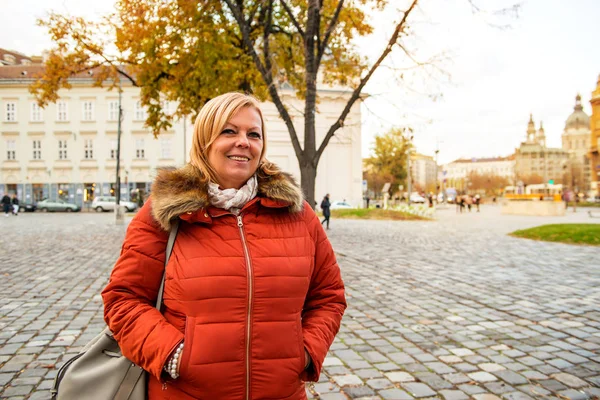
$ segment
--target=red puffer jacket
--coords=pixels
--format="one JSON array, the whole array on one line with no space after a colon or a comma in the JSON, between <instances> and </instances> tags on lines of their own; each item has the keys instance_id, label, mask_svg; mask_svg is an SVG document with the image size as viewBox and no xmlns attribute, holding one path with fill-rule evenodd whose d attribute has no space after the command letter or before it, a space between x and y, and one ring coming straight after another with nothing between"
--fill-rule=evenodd
<instances>
[{"instance_id":1,"label":"red puffer jacket","mask_svg":"<svg viewBox=\"0 0 600 400\"><path fill-rule=\"evenodd\" d=\"M228 399L306 399L303 381L317 381L324 358L338 330L346 306L343 283L333 251L317 217L291 178L281 172L270 177L259 171L259 195L247 204L238 216L209 205L206 187L195 167L187 166L179 170L161 171L154 184L151 199L138 213L129 226L119 259L102 294L105 305L105 319L120 345L124 355L150 373L148 399ZM175 217L181 220L173 252L167 267L162 314L153 307L164 268L164 254L171 222ZM170 354L183 339L184 345L179 379L167 379L162 370ZM305 348L313 361L305 372Z\"/></svg>"}]
</instances>

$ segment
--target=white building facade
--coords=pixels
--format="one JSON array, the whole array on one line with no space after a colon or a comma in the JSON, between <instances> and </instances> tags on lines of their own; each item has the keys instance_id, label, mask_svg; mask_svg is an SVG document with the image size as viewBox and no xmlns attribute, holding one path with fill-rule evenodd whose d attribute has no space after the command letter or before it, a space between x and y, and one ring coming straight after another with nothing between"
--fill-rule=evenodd
<instances>
[{"instance_id":1,"label":"white building facade","mask_svg":"<svg viewBox=\"0 0 600 400\"><path fill-rule=\"evenodd\" d=\"M481 175L492 175L504 177L513 182L515 175L515 162L514 157L496 157L494 158L483 158L459 159L447 164L442 167L442 174L445 187L462 187L469 176L474 173Z\"/></svg>"},{"instance_id":2,"label":"white building facade","mask_svg":"<svg viewBox=\"0 0 600 400\"><path fill-rule=\"evenodd\" d=\"M437 176L436 172L437 168L436 163L432 156L423 155L418 153L416 154L411 154L411 179L415 186L415 188L425 192L437 192L436 188L437 184L436 180Z\"/></svg>"},{"instance_id":3,"label":"white building facade","mask_svg":"<svg viewBox=\"0 0 600 400\"><path fill-rule=\"evenodd\" d=\"M118 114L119 92L93 87L91 78L73 78L71 90L61 90L59 100L43 109L39 108L28 90L32 74L42 66L0 66L0 193L16 193L22 202L37 202L44 198L61 199L85 207L98 195L115 195ZM124 85L121 100L123 112L121 135L120 191L122 199L141 202L150 191L157 168L183 165L188 162L193 132L193 121L178 120L156 139L145 125L146 113L139 100L139 88ZM334 199L345 199L357 206L361 204L361 184L362 180L360 106L357 102L346 120L345 125L331 140L319 162L315 195L317 199L329 192ZM268 158L300 180L300 171L286 126L280 118L274 104L267 102L263 106L268 138ZM329 127L339 116L350 94L339 90L321 89L318 107L317 124L317 144L322 139ZM291 91L282 94L293 119L302 144L304 130L302 116L303 104ZM164 103L171 112L178 106L174 103Z\"/></svg>"}]
</instances>

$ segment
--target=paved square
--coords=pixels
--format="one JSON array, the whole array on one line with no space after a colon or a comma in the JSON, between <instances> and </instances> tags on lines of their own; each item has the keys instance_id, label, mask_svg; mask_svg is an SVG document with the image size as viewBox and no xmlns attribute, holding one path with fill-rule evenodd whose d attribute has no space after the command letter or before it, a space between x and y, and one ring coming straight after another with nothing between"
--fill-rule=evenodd
<instances>
[{"instance_id":1,"label":"paved square","mask_svg":"<svg viewBox=\"0 0 600 400\"><path fill-rule=\"evenodd\" d=\"M556 218L501 216L498 207L484 206L481 213L456 214L452 207L437 211L438 221L411 222L332 220L328 233L338 256L346 286L349 306L337 338L332 347L319 383L306 385L309 398L334 399L397 399L424 398L457 399L598 398L600 391L600 248L537 242L505 236L508 232L545 223L592 222L583 211ZM14 399L47 399L57 366L69 358L104 327L100 292L119 253L125 227L112 225L112 214L34 214L1 219L4 234L0 239L0 293L0 397Z\"/></svg>"}]
</instances>

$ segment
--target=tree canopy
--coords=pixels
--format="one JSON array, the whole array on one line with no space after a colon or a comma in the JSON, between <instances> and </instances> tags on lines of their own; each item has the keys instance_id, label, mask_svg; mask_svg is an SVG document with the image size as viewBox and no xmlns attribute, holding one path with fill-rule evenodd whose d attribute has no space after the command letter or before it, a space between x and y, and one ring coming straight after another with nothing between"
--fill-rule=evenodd
<instances>
[{"instance_id":1,"label":"tree canopy","mask_svg":"<svg viewBox=\"0 0 600 400\"><path fill-rule=\"evenodd\" d=\"M507 177L501 176L491 173L479 173L473 170L468 176L468 181L471 185L470 184L469 190L476 191L482 191L486 194L498 194L502 193L505 187L510 185L511 181Z\"/></svg>"},{"instance_id":2,"label":"tree canopy","mask_svg":"<svg viewBox=\"0 0 600 400\"><path fill-rule=\"evenodd\" d=\"M398 47L410 62L421 65L406 48L406 39L411 36L411 18L419 0L243 0L116 0L116 11L98 23L55 13L38 23L48 29L55 46L50 52L44 73L30 88L41 106L56 101L61 88L70 88L69 77L93 69L97 86L117 87L123 80L140 87L142 104L148 108L147 126L157 135L170 126L173 118L196 114L206 101L225 92L236 90L252 93L262 100L269 99L274 103L288 130L301 172L301 183L310 205L314 200L314 187L318 163L330 140L343 125L351 109L359 99L365 86L393 50ZM318 99L317 84L319 80L326 84L339 84L348 88L348 94L339 115L317 143L315 121ZM354 39L372 33L374 28L368 17L370 10L388 10L398 15L388 40L372 44L381 49L378 57L368 60L360 55ZM282 84L289 84L304 101L304 131L302 140L280 94ZM176 100L179 106L172 116L161 109L162 100Z\"/></svg>"},{"instance_id":3,"label":"tree canopy","mask_svg":"<svg viewBox=\"0 0 600 400\"><path fill-rule=\"evenodd\" d=\"M356 86L368 64L352 44L355 37L370 34L373 30L364 13L372 8L381 9L388 2L382 0L339 1L261 0L210 1L172 0L117 0L114 13L97 22L54 12L37 23L47 28L56 47L50 50L43 74L30 88L42 107L57 100L59 88L70 88L69 77L94 69L96 85L114 88L122 81L140 87L142 104L148 107L147 125L156 135L170 126L172 118L196 114L205 102L222 93L236 90L252 93L262 100L269 99L269 93L279 98L276 89L283 82L289 83L300 97L306 98L307 87L306 46L311 46L311 72L321 69L323 83ZM168 115L159 107L163 99L176 100L179 106L174 115Z\"/></svg>"},{"instance_id":4,"label":"tree canopy","mask_svg":"<svg viewBox=\"0 0 600 400\"><path fill-rule=\"evenodd\" d=\"M398 185L404 183L407 177L407 155L412 146L406 135L412 132L411 128L402 129L398 128L394 128L384 134L376 136L373 149L373 156L364 160L374 184L383 177L387 178L389 182L393 184L392 187L394 191L397 189Z\"/></svg>"}]
</instances>

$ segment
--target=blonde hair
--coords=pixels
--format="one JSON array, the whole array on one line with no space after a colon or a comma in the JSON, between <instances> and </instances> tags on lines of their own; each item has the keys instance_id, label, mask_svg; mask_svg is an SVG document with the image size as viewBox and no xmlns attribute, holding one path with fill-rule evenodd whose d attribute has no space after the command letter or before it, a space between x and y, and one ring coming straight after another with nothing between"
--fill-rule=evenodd
<instances>
[{"instance_id":1,"label":"blonde hair","mask_svg":"<svg viewBox=\"0 0 600 400\"><path fill-rule=\"evenodd\" d=\"M205 104L200 111L196 119L194 127L194 131L190 153L190 164L199 169L205 179L218 183L218 179L216 173L208 161L208 154L211 146L221 133L226 123L241 109L245 107L250 107L254 109L258 112L261 119L261 125L263 144L259 166L265 161L267 137L265 124L259 101L253 96L237 92L230 92L211 99Z\"/></svg>"}]
</instances>

